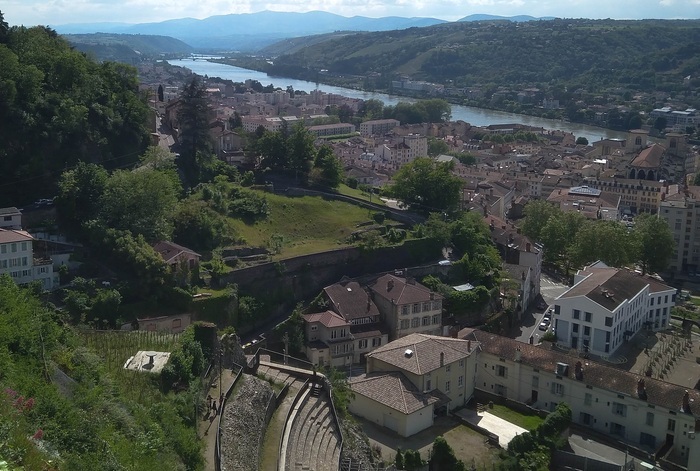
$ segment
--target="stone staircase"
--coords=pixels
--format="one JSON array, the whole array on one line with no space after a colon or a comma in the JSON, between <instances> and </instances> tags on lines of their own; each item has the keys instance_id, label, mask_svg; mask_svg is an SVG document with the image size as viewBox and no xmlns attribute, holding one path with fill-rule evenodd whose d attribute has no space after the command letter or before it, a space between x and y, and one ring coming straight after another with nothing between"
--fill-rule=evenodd
<instances>
[{"instance_id":1,"label":"stone staircase","mask_svg":"<svg viewBox=\"0 0 700 471\"><path fill-rule=\"evenodd\" d=\"M309 392L294 419L287 444L286 455L286 471L337 471L340 454L339 432L334 421L330 401L326 392L320 386L311 384Z\"/></svg>"}]
</instances>

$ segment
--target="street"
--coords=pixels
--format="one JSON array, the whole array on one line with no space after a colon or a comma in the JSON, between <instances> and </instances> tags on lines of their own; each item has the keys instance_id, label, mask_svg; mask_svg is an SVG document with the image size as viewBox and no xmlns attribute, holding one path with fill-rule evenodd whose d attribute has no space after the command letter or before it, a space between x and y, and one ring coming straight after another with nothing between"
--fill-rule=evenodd
<instances>
[{"instance_id":1,"label":"street","mask_svg":"<svg viewBox=\"0 0 700 471\"><path fill-rule=\"evenodd\" d=\"M540 293L548 307L544 309L539 309L534 305L527 311L523 314L520 326L515 327L513 333L513 338L524 343L529 343L531 335L533 338L533 344L539 343L539 339L545 332L538 329L540 323L542 322L545 312L552 303L554 299L570 288L568 286L551 278L543 273L540 280Z\"/></svg>"}]
</instances>

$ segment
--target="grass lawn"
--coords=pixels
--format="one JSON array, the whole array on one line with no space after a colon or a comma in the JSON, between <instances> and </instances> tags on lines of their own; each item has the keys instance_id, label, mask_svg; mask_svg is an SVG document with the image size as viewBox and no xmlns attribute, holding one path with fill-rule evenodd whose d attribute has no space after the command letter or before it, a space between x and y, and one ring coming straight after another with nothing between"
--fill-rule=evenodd
<instances>
[{"instance_id":1,"label":"grass lawn","mask_svg":"<svg viewBox=\"0 0 700 471\"><path fill-rule=\"evenodd\" d=\"M528 430L532 430L538 427L538 426L545 420L536 415L528 415L522 414L503 405L494 404L493 408L485 409L490 413L505 420Z\"/></svg>"},{"instance_id":2,"label":"grass lawn","mask_svg":"<svg viewBox=\"0 0 700 471\"><path fill-rule=\"evenodd\" d=\"M246 241L246 245L270 247L270 242L273 235L278 236L281 241L280 251L277 258L283 258L322 251L349 245L348 239L351 233L356 230L358 224L371 220L371 213L367 210L345 202L326 200L320 197L290 197L265 193L270 209L268 218L247 225L243 220L232 220L237 231Z\"/></svg>"},{"instance_id":3,"label":"grass lawn","mask_svg":"<svg viewBox=\"0 0 700 471\"><path fill-rule=\"evenodd\" d=\"M354 189L342 183L337 189L338 193L344 195L353 197L365 200L370 202L370 196L368 192L362 191L358 189ZM379 199L379 195L372 195L371 202L381 205L386 204L381 200Z\"/></svg>"},{"instance_id":4,"label":"grass lawn","mask_svg":"<svg viewBox=\"0 0 700 471\"><path fill-rule=\"evenodd\" d=\"M700 306L700 297L696 296L691 296L690 301L695 305L696 305Z\"/></svg>"}]
</instances>

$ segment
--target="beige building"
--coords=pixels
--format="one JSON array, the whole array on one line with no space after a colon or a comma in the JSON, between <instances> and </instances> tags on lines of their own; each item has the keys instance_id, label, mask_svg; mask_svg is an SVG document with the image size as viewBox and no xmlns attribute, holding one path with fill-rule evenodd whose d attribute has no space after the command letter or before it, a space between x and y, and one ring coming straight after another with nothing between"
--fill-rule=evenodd
<instances>
[{"instance_id":1,"label":"beige building","mask_svg":"<svg viewBox=\"0 0 700 471\"><path fill-rule=\"evenodd\" d=\"M658 215L667 222L673 236L675 243L674 251L669 264L669 270L676 272L686 273L694 275L700 272L700 186L691 186L674 195L670 195L660 202Z\"/></svg>"},{"instance_id":2,"label":"beige building","mask_svg":"<svg viewBox=\"0 0 700 471\"><path fill-rule=\"evenodd\" d=\"M369 287L373 299L381 314L382 320L387 327L390 341L410 334L417 333L440 335L442 327L442 296L432 291L411 278L404 278L388 274L381 277Z\"/></svg>"},{"instance_id":3,"label":"beige building","mask_svg":"<svg viewBox=\"0 0 700 471\"><path fill-rule=\"evenodd\" d=\"M350 324L340 315L330 310L323 312L304 315L306 340L306 355L310 362L319 366L348 366L352 364L353 350L353 338L350 332Z\"/></svg>"},{"instance_id":4,"label":"beige building","mask_svg":"<svg viewBox=\"0 0 700 471\"><path fill-rule=\"evenodd\" d=\"M27 284L38 280L44 290L50 290L59 285L58 272L54 273L52 259L34 259L33 243L34 239L27 231L0 229L0 274L7 274L18 284Z\"/></svg>"},{"instance_id":5,"label":"beige building","mask_svg":"<svg viewBox=\"0 0 700 471\"><path fill-rule=\"evenodd\" d=\"M350 379L349 384L354 396L349 406L350 412L392 430L405 437L410 436L432 426L434 415L444 413L466 404L472 397L477 366L476 343L459 339L420 334L411 334L377 349L367 356L366 374Z\"/></svg>"},{"instance_id":6,"label":"beige building","mask_svg":"<svg viewBox=\"0 0 700 471\"><path fill-rule=\"evenodd\" d=\"M591 360L565 354L559 351L521 343L515 340L476 330L464 329L459 336L479 343L480 347L476 377L476 389L492 395L505 397L541 410L553 411L560 402L565 402L572 408L572 421L609 436L621 446L628 444L652 454L657 454L688 470L700 469L700 459L695 434L700 424L700 391L639 375Z\"/></svg>"}]
</instances>

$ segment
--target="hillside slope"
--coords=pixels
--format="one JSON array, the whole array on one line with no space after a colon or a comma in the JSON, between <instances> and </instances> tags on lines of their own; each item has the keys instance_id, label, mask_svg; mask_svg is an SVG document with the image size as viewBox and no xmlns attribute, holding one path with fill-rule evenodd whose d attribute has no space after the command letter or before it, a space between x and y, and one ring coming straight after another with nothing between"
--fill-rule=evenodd
<instances>
[{"instance_id":1,"label":"hillside slope","mask_svg":"<svg viewBox=\"0 0 700 471\"><path fill-rule=\"evenodd\" d=\"M172 37L164 36L128 34L95 33L93 34L67 34L62 36L77 49L93 56L100 60L112 60L124 62L129 62L133 59L164 54L190 54L194 49L184 42Z\"/></svg>"},{"instance_id":2,"label":"hillside slope","mask_svg":"<svg viewBox=\"0 0 700 471\"><path fill-rule=\"evenodd\" d=\"M459 86L489 85L506 86L556 85L561 88L582 87L593 90L619 86L640 90L683 90L683 77L691 76L694 81L700 72L700 20L652 20L630 21L600 20L558 20L523 22L464 22L395 31L356 34L311 45L298 52L277 58L267 71L278 75L314 79L318 71L326 70L332 75L383 75L385 88L400 74L414 79Z\"/></svg>"}]
</instances>

